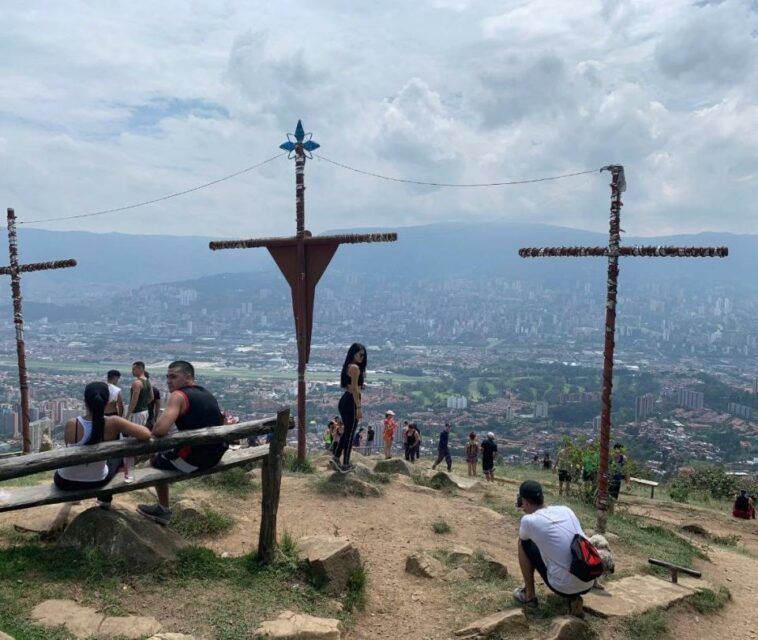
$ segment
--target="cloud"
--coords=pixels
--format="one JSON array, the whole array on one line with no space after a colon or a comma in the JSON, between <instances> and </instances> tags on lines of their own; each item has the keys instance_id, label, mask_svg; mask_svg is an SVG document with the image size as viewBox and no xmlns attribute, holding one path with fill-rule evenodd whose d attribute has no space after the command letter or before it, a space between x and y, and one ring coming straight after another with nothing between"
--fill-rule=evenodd
<instances>
[{"instance_id":1,"label":"cloud","mask_svg":"<svg viewBox=\"0 0 758 640\"><path fill-rule=\"evenodd\" d=\"M4 7L5 38L0 45L0 191L22 220L83 213L147 200L196 186L273 156L300 117L319 143L322 156L381 175L451 183L493 182L559 174L616 163L627 166L625 229L638 235L711 229L758 232L758 218L751 207L758 194L758 55L756 6L740 0L717 2L604 0L598 3L509 0L497 6L478 0L430 0L420 3L349 4L341 0L318 3L169 2L143 6L121 0L99 5L77 0L29 7L17 2ZM313 231L352 226L398 226L436 221L506 218L602 229L607 221L607 176L596 174L564 181L495 189L449 189L404 185L345 171L316 158L306 164L306 216ZM121 214L43 225L60 229L239 236L292 233L294 203L294 167L283 158L256 171L180 198Z\"/></svg>"}]
</instances>

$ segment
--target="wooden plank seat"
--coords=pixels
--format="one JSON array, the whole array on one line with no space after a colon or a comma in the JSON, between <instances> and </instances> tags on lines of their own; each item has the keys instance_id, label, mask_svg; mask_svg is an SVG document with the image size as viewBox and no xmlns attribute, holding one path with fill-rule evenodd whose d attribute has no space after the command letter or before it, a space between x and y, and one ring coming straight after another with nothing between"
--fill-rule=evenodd
<instances>
[{"instance_id":1,"label":"wooden plank seat","mask_svg":"<svg viewBox=\"0 0 758 640\"><path fill-rule=\"evenodd\" d=\"M630 481L641 485L650 487L650 498L652 499L654 498L654 494L655 488L660 485L658 482L634 477L629 477Z\"/></svg>"},{"instance_id":2,"label":"wooden plank seat","mask_svg":"<svg viewBox=\"0 0 758 640\"><path fill-rule=\"evenodd\" d=\"M135 480L130 483L124 482L123 475L119 473L112 481L103 487L64 491L57 488L52 482L32 486L4 489L0 486L0 512L10 511L51 504L76 501L132 491L156 485L161 482L178 482L223 471L262 459L269 454L269 444L233 451L227 451L219 463L213 467L187 474L179 471L166 471L148 467L134 469Z\"/></svg>"},{"instance_id":3,"label":"wooden plank seat","mask_svg":"<svg viewBox=\"0 0 758 640\"><path fill-rule=\"evenodd\" d=\"M680 572L696 578L701 578L702 574L700 571L674 564L669 562L651 558L647 559L651 565L665 568L669 570L672 583L677 584L678 582L678 575Z\"/></svg>"}]
</instances>

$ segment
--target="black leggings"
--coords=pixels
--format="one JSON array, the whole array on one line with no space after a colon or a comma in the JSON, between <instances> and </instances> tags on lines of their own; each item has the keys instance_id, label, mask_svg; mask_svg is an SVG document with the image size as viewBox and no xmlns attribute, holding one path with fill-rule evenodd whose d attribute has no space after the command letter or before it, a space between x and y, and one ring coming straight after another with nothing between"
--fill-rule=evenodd
<instances>
[{"instance_id":1,"label":"black leggings","mask_svg":"<svg viewBox=\"0 0 758 640\"><path fill-rule=\"evenodd\" d=\"M335 455L338 459L343 456L343 464L349 464L354 434L357 426L356 409L353 395L349 392L345 392L341 398L338 405L338 409L344 425L343 432L338 445L335 451Z\"/></svg>"},{"instance_id":2,"label":"black leggings","mask_svg":"<svg viewBox=\"0 0 758 640\"><path fill-rule=\"evenodd\" d=\"M106 478L100 481L90 482L68 480L64 478L56 471L53 478L55 486L59 489L66 491L70 491L102 487L107 485L116 475L122 463L123 458L115 458L107 460L107 466L108 472ZM112 495L98 498L103 502L112 502Z\"/></svg>"}]
</instances>

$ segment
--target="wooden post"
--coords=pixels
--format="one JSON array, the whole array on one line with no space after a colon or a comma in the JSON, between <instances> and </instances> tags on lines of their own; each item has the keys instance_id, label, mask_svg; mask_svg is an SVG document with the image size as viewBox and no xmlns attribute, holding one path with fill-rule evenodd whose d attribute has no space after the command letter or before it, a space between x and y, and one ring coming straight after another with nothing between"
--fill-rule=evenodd
<instances>
[{"instance_id":1,"label":"wooden post","mask_svg":"<svg viewBox=\"0 0 758 640\"><path fill-rule=\"evenodd\" d=\"M283 452L289 427L289 409L284 409L277 412L277 423L273 432L268 456L263 459L261 475L262 485L261 520L260 526L258 550L258 561L262 564L269 564L273 563L277 540L277 514L279 503L281 484Z\"/></svg>"}]
</instances>

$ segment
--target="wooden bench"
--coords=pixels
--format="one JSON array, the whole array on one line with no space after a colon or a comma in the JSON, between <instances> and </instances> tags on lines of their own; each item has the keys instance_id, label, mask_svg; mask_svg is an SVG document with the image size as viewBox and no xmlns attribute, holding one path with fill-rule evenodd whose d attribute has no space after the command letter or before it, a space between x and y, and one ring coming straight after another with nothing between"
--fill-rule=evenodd
<instances>
[{"instance_id":1,"label":"wooden bench","mask_svg":"<svg viewBox=\"0 0 758 640\"><path fill-rule=\"evenodd\" d=\"M656 487L659 486L659 482L648 480L632 477L630 477L630 481L641 485L650 487L650 498L653 499L654 497L654 492Z\"/></svg>"},{"instance_id":2,"label":"wooden bench","mask_svg":"<svg viewBox=\"0 0 758 640\"><path fill-rule=\"evenodd\" d=\"M71 502L141 489L164 482L176 482L221 472L257 460L262 461L262 509L258 551L259 560L263 563L271 563L276 545L276 523L281 483L283 451L288 430L294 426L290 418L288 409L282 409L274 418L173 433L165 437L144 441L130 439L104 442L93 446L63 448L41 453L0 460L0 512L16 510L56 503ZM209 444L268 434L273 434L269 444L233 451L227 451L219 463L213 467L187 474L177 471L163 471L151 467L134 470L134 480L126 484L120 474L105 486L89 489L66 491L58 489L52 482L33 486L3 488L1 481L83 463L121 457L131 457L172 449L180 446Z\"/></svg>"},{"instance_id":3,"label":"wooden bench","mask_svg":"<svg viewBox=\"0 0 758 640\"><path fill-rule=\"evenodd\" d=\"M701 572L690 568L684 567L660 560L649 558L648 561L651 565L662 567L668 569L670 573L672 583L677 584L678 582L678 575L680 572L696 578L701 578Z\"/></svg>"}]
</instances>

